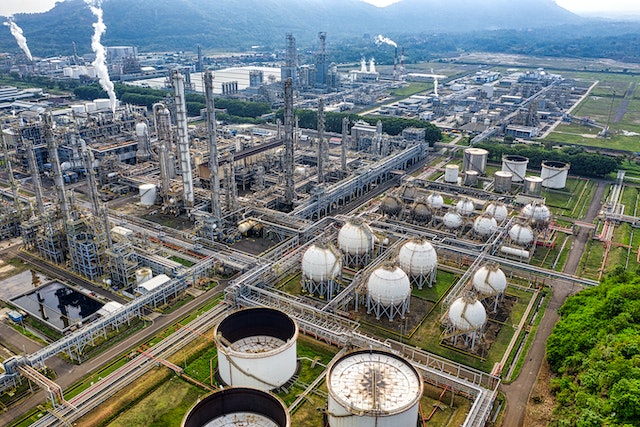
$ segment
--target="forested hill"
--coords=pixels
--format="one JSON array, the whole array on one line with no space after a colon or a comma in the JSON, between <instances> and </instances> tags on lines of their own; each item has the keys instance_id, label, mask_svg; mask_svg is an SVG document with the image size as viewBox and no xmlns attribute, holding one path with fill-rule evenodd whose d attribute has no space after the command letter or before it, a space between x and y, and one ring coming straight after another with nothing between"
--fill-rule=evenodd
<instances>
[{"instance_id":1,"label":"forested hill","mask_svg":"<svg viewBox=\"0 0 640 427\"><path fill-rule=\"evenodd\" d=\"M364 34L374 35L379 34L463 32L493 29L530 28L575 23L581 19L556 5L553 0L495 0L484 2L473 0L403 0L384 9L356 0L103 0L104 19L108 28L103 40L106 45L136 45L141 51L194 50L197 43L206 48L236 49L259 45L275 47L284 46L284 33L292 32L299 41L299 46L312 46L319 31L327 31L330 40L362 38ZM33 53L38 56L70 53L72 40L77 43L80 53L88 52L94 18L83 0L64 0L48 13L15 15L16 21L23 29ZM16 51L15 43L6 29L0 32L0 51Z\"/></svg>"}]
</instances>

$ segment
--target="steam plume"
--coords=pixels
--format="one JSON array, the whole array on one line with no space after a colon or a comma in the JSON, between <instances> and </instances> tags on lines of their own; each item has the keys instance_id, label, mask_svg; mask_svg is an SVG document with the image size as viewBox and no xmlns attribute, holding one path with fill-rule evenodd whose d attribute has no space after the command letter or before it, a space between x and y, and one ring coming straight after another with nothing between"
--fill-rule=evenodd
<instances>
[{"instance_id":1,"label":"steam plume","mask_svg":"<svg viewBox=\"0 0 640 427\"><path fill-rule=\"evenodd\" d=\"M375 44L377 45L386 44L397 48L397 43L390 39L380 34L378 34L375 39Z\"/></svg>"},{"instance_id":2,"label":"steam plume","mask_svg":"<svg viewBox=\"0 0 640 427\"><path fill-rule=\"evenodd\" d=\"M106 26L103 21L103 11L101 6L102 0L84 0L97 20L93 25L94 29L94 33L92 37L91 44L92 49L95 54L95 58L92 64L94 67L99 78L99 82L101 86L108 94L112 111L115 112L117 101L113 83L110 79L106 63L106 50L101 43L101 38L106 30Z\"/></svg>"},{"instance_id":3,"label":"steam plume","mask_svg":"<svg viewBox=\"0 0 640 427\"><path fill-rule=\"evenodd\" d=\"M7 21L3 25L9 26L11 33L16 40L19 46L24 52L30 61L34 60L33 59L27 44L27 41L23 34L23 30L14 22L12 17L9 17Z\"/></svg>"}]
</instances>

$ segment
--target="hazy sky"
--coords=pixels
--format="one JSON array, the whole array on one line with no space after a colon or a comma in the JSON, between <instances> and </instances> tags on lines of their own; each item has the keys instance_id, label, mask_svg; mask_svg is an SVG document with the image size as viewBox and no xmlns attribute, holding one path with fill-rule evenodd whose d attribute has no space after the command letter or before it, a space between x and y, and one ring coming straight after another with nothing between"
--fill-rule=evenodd
<instances>
[{"instance_id":1,"label":"hazy sky","mask_svg":"<svg viewBox=\"0 0 640 427\"><path fill-rule=\"evenodd\" d=\"M602 13L607 16L614 15L621 15L627 13L636 15L640 15L640 1L636 0L556 0L559 5L577 13L583 13L587 14ZM0 15L5 16L17 13L42 12L50 9L57 2L62 0L0 0ZM400 0L362 0L380 6L384 6Z\"/></svg>"}]
</instances>

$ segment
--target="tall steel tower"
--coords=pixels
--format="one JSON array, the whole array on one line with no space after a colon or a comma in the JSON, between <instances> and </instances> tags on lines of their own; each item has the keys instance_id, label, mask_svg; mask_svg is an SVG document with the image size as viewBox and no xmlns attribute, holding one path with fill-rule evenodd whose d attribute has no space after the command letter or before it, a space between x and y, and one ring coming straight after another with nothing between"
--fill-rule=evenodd
<instances>
[{"instance_id":1,"label":"tall steel tower","mask_svg":"<svg viewBox=\"0 0 640 427\"><path fill-rule=\"evenodd\" d=\"M295 198L294 173L294 152L293 129L293 118L294 114L293 103L293 82L291 78L287 78L284 82L284 121L285 157L284 161L285 165L284 169L285 179L285 204L292 206Z\"/></svg>"}]
</instances>

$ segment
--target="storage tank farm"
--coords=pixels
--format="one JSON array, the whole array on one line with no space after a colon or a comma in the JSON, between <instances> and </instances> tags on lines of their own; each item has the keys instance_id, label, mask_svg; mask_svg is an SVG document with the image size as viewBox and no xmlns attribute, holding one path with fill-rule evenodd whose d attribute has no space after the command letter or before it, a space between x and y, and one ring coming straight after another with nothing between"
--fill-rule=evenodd
<instances>
[{"instance_id":1,"label":"storage tank farm","mask_svg":"<svg viewBox=\"0 0 640 427\"><path fill-rule=\"evenodd\" d=\"M340 281L342 270L342 255L333 245L326 243L318 243L310 246L305 252L302 258L302 289L312 296L317 296L329 300L342 290Z\"/></svg>"},{"instance_id":2,"label":"storage tank farm","mask_svg":"<svg viewBox=\"0 0 640 427\"><path fill-rule=\"evenodd\" d=\"M328 405L327 409L328 423L329 427L412 427L417 424L420 401L424 387L421 375L413 365L393 353L376 350L358 350L338 358L327 368L326 383L328 394Z\"/></svg>"},{"instance_id":3,"label":"storage tank farm","mask_svg":"<svg viewBox=\"0 0 640 427\"><path fill-rule=\"evenodd\" d=\"M297 341L299 332L297 323L289 316L278 310L263 307L239 310L225 317L215 328L215 341L218 354L218 364L217 373L224 384L235 387L248 387L266 391L277 389L289 382L296 372L297 366Z\"/></svg>"}]
</instances>

